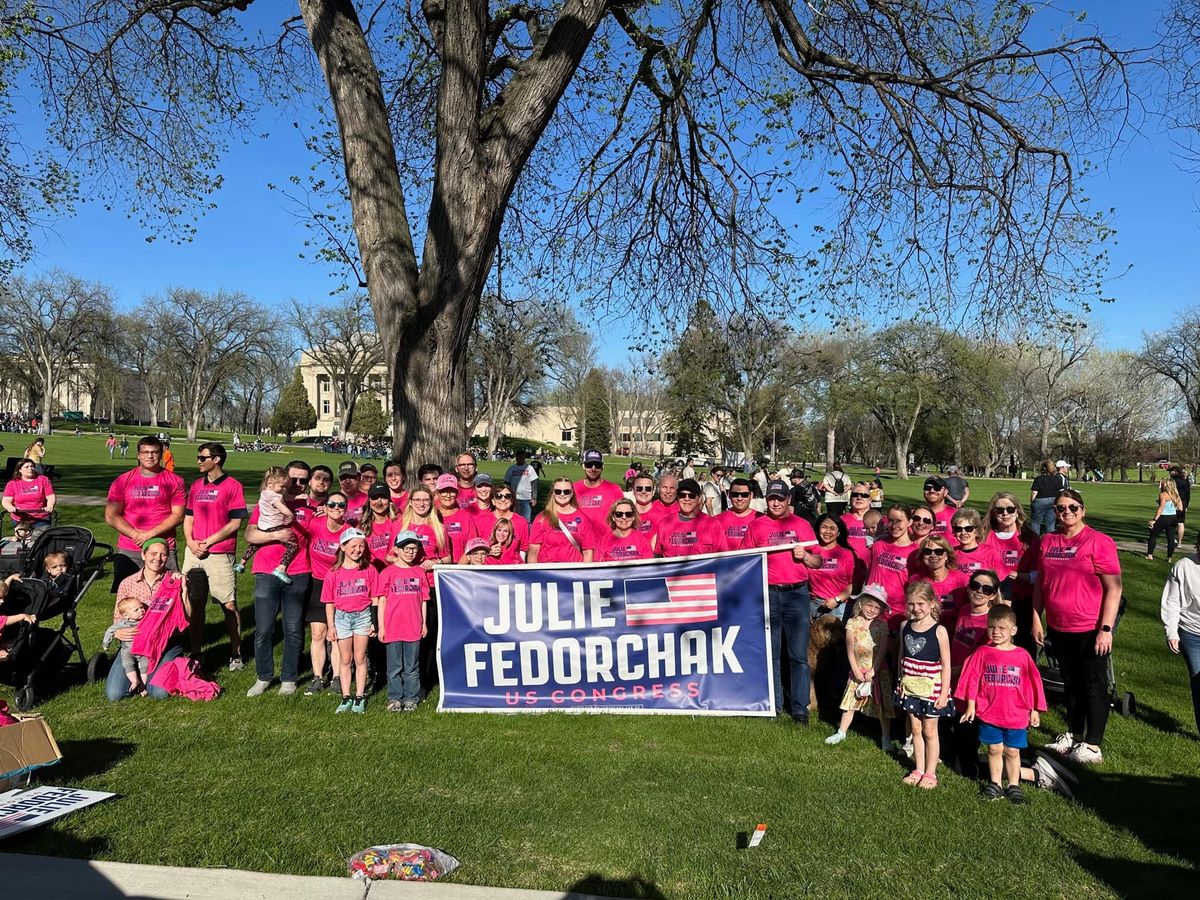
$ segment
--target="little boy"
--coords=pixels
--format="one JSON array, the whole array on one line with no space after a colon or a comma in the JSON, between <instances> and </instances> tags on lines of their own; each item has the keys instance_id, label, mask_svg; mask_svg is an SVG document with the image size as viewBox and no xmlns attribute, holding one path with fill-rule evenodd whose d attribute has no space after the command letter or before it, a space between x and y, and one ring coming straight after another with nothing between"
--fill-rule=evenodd
<instances>
[{"instance_id":1,"label":"little boy","mask_svg":"<svg viewBox=\"0 0 1200 900\"><path fill-rule=\"evenodd\" d=\"M135 597L125 597L117 606L118 619L105 632L101 647L106 650L115 638L115 632L123 628L136 627L145 615L148 607ZM143 673L149 674L149 660L143 656L134 655L131 650L133 641L120 641L119 659L130 685L132 691L144 694Z\"/></svg>"},{"instance_id":2,"label":"little boy","mask_svg":"<svg viewBox=\"0 0 1200 900\"><path fill-rule=\"evenodd\" d=\"M394 541L395 551L392 564L385 568L379 578L383 593L378 605L379 639L386 647L388 688L387 711L392 712L407 712L417 709L420 688L419 655L421 640L427 636L427 605L430 595L425 573L419 564L422 548L420 537L410 529L398 533Z\"/></svg>"},{"instance_id":3,"label":"little boy","mask_svg":"<svg viewBox=\"0 0 1200 900\"><path fill-rule=\"evenodd\" d=\"M50 584L52 594L66 594L70 586L69 568L70 560L66 552L58 551L47 553L43 560L44 574L45 580Z\"/></svg>"},{"instance_id":4,"label":"little boy","mask_svg":"<svg viewBox=\"0 0 1200 900\"><path fill-rule=\"evenodd\" d=\"M1021 767L1019 751L1027 746L1027 728L1040 725L1039 712L1047 708L1040 674L1028 652L1012 643L1016 632L1016 614L1010 606L996 605L988 613L987 626L988 644L974 651L963 667L955 697L968 703L962 719L965 723L978 719L979 740L988 748L989 781L982 793L986 800L1006 798L1015 804L1026 801L1019 786ZM1009 787L1001 789L1001 774L1007 776Z\"/></svg>"}]
</instances>

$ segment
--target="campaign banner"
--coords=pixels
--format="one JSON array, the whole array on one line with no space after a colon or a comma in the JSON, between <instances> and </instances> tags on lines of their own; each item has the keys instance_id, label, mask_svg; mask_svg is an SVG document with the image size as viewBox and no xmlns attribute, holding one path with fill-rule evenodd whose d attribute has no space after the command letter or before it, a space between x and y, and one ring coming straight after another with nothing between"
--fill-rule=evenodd
<instances>
[{"instance_id":1,"label":"campaign banner","mask_svg":"<svg viewBox=\"0 0 1200 900\"><path fill-rule=\"evenodd\" d=\"M441 690L438 710L472 712L531 712L554 711L660 714L774 716L774 700L764 553L755 550L684 558L595 564L436 567L435 574L439 622L437 651Z\"/></svg>"},{"instance_id":2,"label":"campaign banner","mask_svg":"<svg viewBox=\"0 0 1200 900\"><path fill-rule=\"evenodd\" d=\"M0 840L41 825L82 808L102 801L117 795L112 793L71 788L46 786L20 792L14 792L0 796Z\"/></svg>"}]
</instances>

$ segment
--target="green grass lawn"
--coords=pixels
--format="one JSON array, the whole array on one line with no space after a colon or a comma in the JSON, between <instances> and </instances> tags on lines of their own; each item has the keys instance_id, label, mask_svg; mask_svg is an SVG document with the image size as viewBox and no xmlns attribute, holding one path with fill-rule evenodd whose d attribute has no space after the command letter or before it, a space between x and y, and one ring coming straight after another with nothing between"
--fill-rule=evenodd
<instances>
[{"instance_id":1,"label":"green grass lawn","mask_svg":"<svg viewBox=\"0 0 1200 900\"><path fill-rule=\"evenodd\" d=\"M108 705L98 687L75 686L41 705L66 755L59 767L41 772L43 781L117 792L118 798L6 842L4 850L149 863L343 875L345 857L372 843L410 841L442 847L464 863L452 880L471 883L668 898L839 896L1060 896L1179 895L1196 891L1200 853L1195 811L1200 794L1200 753L1182 661L1167 654L1156 612L1166 565L1122 553L1130 606L1115 643L1119 686L1138 695L1138 716L1110 720L1103 768L1082 774L1076 802L1040 793L1025 807L980 802L975 785L948 774L936 792L901 785L901 766L860 735L833 749L822 744L831 727L755 719L545 715L503 716L437 714L428 702L414 715L388 716L377 696L364 717L334 716L328 698L244 698L254 673L219 674L228 694L213 703L131 701ZM51 437L47 461L60 466L59 492L100 495L121 467L108 461L102 437ZM1086 485L1090 522L1124 540L1141 540L1155 495L1149 486ZM80 610L89 653L111 619L111 598L105 585L94 588ZM262 468L288 455L231 454L229 469L255 494ZM217 666L228 654L216 607L209 611L207 662ZM83 523L109 539L99 507L66 507L62 521ZM972 481L980 502L1003 485L1026 499L1027 483ZM736 837L768 822L767 838L757 850L736 850ZM891 498L918 497L922 481L884 480ZM176 442L179 471L192 480L194 447ZM239 587L249 647L251 580L245 575ZM1061 728L1061 717L1052 711L1034 741L1043 742ZM305 450L306 459L334 461L338 458Z\"/></svg>"}]
</instances>

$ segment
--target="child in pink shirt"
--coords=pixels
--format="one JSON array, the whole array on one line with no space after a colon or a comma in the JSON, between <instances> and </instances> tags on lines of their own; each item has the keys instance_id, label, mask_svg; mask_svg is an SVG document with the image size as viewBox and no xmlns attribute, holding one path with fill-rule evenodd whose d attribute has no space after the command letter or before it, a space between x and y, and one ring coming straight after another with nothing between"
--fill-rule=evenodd
<instances>
[{"instance_id":1,"label":"child in pink shirt","mask_svg":"<svg viewBox=\"0 0 1200 900\"><path fill-rule=\"evenodd\" d=\"M1015 803L1024 803L1024 796L1019 786L1021 769L1019 751L1027 746L1027 728L1040 725L1039 712L1047 708L1040 674L1028 652L1012 643L1016 630L1016 614L1010 606L996 605L988 613L988 644L977 649L965 663L955 696L968 703L962 722L978 721L979 740L988 747L989 782L984 789L983 796L990 801L1004 797ZM1009 787L1001 790L1001 775L1007 775Z\"/></svg>"},{"instance_id":2,"label":"child in pink shirt","mask_svg":"<svg viewBox=\"0 0 1200 900\"><path fill-rule=\"evenodd\" d=\"M378 578L378 588L381 593L379 604L379 639L385 645L387 658L388 696L387 711L392 712L408 712L416 709L419 701L419 650L421 640L428 635L426 612L430 593L424 571L418 563L423 550L420 537L414 532L405 530L397 534L393 563L385 568Z\"/></svg>"},{"instance_id":3,"label":"child in pink shirt","mask_svg":"<svg viewBox=\"0 0 1200 900\"><path fill-rule=\"evenodd\" d=\"M343 694L335 713L366 713L367 654L370 637L377 633L374 622L375 602L379 594L377 580L378 572L370 565L366 537L358 528L348 528L339 537L340 547L335 564L326 575L322 589L322 601L326 604L328 632L338 643L341 669L339 678ZM352 661L354 668L356 695L349 694Z\"/></svg>"}]
</instances>

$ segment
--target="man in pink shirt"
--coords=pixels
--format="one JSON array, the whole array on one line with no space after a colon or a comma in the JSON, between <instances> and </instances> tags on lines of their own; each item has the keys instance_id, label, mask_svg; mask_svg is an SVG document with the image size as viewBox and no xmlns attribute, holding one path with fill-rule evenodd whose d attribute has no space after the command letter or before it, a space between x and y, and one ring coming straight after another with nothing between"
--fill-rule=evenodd
<instances>
[{"instance_id":1,"label":"man in pink shirt","mask_svg":"<svg viewBox=\"0 0 1200 900\"><path fill-rule=\"evenodd\" d=\"M184 482L181 477L164 469L161 464L163 446L158 437L146 436L138 441L138 467L117 477L110 487L105 508L105 522L119 533L117 554L133 564L114 562L114 576L122 579L142 568L141 545L152 537L164 537L169 545L168 569L178 571L178 562L175 551L176 528L183 521L186 498Z\"/></svg>"},{"instance_id":2,"label":"man in pink shirt","mask_svg":"<svg viewBox=\"0 0 1200 900\"><path fill-rule=\"evenodd\" d=\"M950 541L952 545L957 545L957 541L954 536L950 526L951 520L957 510L947 503L948 487L943 479L938 476L930 476L924 483L924 498L926 503L934 513L935 520L933 533L943 537Z\"/></svg>"},{"instance_id":3,"label":"man in pink shirt","mask_svg":"<svg viewBox=\"0 0 1200 900\"><path fill-rule=\"evenodd\" d=\"M346 495L347 501L346 521L356 527L361 520L367 503L367 495L362 489L357 465L352 461L348 460L341 463L338 468L338 479L341 492Z\"/></svg>"},{"instance_id":4,"label":"man in pink shirt","mask_svg":"<svg viewBox=\"0 0 1200 900\"><path fill-rule=\"evenodd\" d=\"M730 508L720 515L717 520L722 533L723 540L722 549L730 550L739 548L751 523L758 517L759 513L751 509L752 490L748 478L736 478L731 482L728 492Z\"/></svg>"},{"instance_id":5,"label":"man in pink shirt","mask_svg":"<svg viewBox=\"0 0 1200 900\"><path fill-rule=\"evenodd\" d=\"M639 520L638 531L648 538L652 537L663 514L661 508L654 500L655 484L653 478L647 474L640 474L635 477L632 486L632 497Z\"/></svg>"},{"instance_id":6,"label":"man in pink shirt","mask_svg":"<svg viewBox=\"0 0 1200 900\"><path fill-rule=\"evenodd\" d=\"M677 495L679 480L676 475L668 473L660 477L658 485L658 498L655 502L660 511L660 517L678 512Z\"/></svg>"},{"instance_id":7,"label":"man in pink shirt","mask_svg":"<svg viewBox=\"0 0 1200 900\"><path fill-rule=\"evenodd\" d=\"M587 450L583 455L582 461L585 477L573 485L578 508L588 519L596 534L608 532L607 515L613 503L625 497L622 490L617 484L602 480L603 466L603 456L598 450Z\"/></svg>"},{"instance_id":8,"label":"man in pink shirt","mask_svg":"<svg viewBox=\"0 0 1200 900\"><path fill-rule=\"evenodd\" d=\"M468 451L459 454L456 459L455 468L457 479L458 496L457 500L459 508L475 510L476 491L477 459L475 455Z\"/></svg>"},{"instance_id":9,"label":"man in pink shirt","mask_svg":"<svg viewBox=\"0 0 1200 900\"><path fill-rule=\"evenodd\" d=\"M678 484L678 513L664 515L659 521L653 542L656 555L667 558L699 555L721 551L723 547L723 538L717 520L701 513L702 491L700 484L694 479L685 479Z\"/></svg>"},{"instance_id":10,"label":"man in pink shirt","mask_svg":"<svg viewBox=\"0 0 1200 900\"><path fill-rule=\"evenodd\" d=\"M237 480L222 471L227 452L220 443L210 442L199 445L197 452L197 463L201 476L190 487L184 512L183 531L186 545L182 570L186 578L192 613L190 627L192 657L200 658L206 610L205 599L209 596L221 605L231 642L230 671L243 669L240 640L241 624L236 599L236 578L233 567L238 532L248 516L243 487Z\"/></svg>"},{"instance_id":11,"label":"man in pink shirt","mask_svg":"<svg viewBox=\"0 0 1200 900\"><path fill-rule=\"evenodd\" d=\"M773 661L776 711L781 714L784 708L780 664L779 642L782 637L790 663L789 713L797 724L807 725L810 696L808 655L809 627L811 615L807 560L816 568L824 560L804 548L816 545L815 535L810 525L793 513L790 504L791 489L783 480L776 479L769 482L766 493L767 513L751 522L741 545L742 549L769 548L767 554L767 575L771 639L773 643Z\"/></svg>"}]
</instances>

